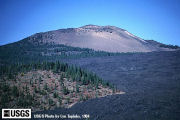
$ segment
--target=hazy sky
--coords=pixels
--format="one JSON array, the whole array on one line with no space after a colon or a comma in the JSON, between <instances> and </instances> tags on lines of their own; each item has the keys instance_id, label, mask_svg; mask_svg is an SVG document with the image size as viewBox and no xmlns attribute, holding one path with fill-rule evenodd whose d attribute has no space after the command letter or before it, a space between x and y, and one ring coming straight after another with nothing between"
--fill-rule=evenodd
<instances>
[{"instance_id":1,"label":"hazy sky","mask_svg":"<svg viewBox=\"0 0 180 120\"><path fill-rule=\"evenodd\" d=\"M0 0L0 45L9 43L17 41L29 36L33 34L38 32L42 32L64 28L74 27L78 27L89 24L102 25L111 25L119 27L127 30L135 35L140 37L144 39L153 39L160 42L168 44L174 44L180 45L180 0Z\"/></svg>"}]
</instances>

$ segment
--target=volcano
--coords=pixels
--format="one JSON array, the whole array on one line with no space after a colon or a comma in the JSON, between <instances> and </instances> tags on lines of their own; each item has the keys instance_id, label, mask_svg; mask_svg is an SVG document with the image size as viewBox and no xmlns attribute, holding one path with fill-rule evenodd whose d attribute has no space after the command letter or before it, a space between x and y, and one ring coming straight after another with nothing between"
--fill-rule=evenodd
<instances>
[{"instance_id":1,"label":"volcano","mask_svg":"<svg viewBox=\"0 0 180 120\"><path fill-rule=\"evenodd\" d=\"M142 52L163 51L169 51L173 49L162 47L161 46L162 44L155 41L149 40L145 40L136 36L132 34L126 30L113 26L104 26L90 25L86 25L78 28L72 28L62 29L51 31L38 33L33 35L28 38L29 42L34 43L38 42L39 43L45 43L50 44L48 43L55 44L61 44L74 47L87 48L89 48L97 51L116 52Z\"/></svg>"}]
</instances>

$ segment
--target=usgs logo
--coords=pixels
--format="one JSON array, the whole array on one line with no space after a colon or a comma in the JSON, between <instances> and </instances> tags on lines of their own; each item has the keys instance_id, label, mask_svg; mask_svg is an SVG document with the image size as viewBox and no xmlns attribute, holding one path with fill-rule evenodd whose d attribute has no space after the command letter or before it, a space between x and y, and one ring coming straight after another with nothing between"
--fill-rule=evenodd
<instances>
[{"instance_id":1,"label":"usgs logo","mask_svg":"<svg viewBox=\"0 0 180 120\"><path fill-rule=\"evenodd\" d=\"M9 120L9 118L13 119L22 118L20 119L24 118L26 119L27 118L31 118L31 109L2 109L2 118L4 119L8 118Z\"/></svg>"}]
</instances>

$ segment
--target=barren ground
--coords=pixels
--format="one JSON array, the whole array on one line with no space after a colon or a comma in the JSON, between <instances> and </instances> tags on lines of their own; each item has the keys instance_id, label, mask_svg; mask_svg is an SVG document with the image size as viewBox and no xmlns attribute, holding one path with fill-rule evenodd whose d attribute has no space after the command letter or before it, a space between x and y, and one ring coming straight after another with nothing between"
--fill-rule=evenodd
<instances>
[{"instance_id":1,"label":"barren ground","mask_svg":"<svg viewBox=\"0 0 180 120\"><path fill-rule=\"evenodd\" d=\"M96 73L101 77L108 81L115 84L121 90L126 93L122 95L114 95L108 96L101 98L92 99L85 102L79 103L75 105L69 109L58 109L51 111L43 111L43 113L55 114L83 114L85 113L90 115L90 119L95 120L179 120L180 118L180 69L180 51L176 51L172 52L158 52L150 53L134 54L130 54L118 56L107 57L87 58L66 61L66 62L80 66Z\"/></svg>"}]
</instances>

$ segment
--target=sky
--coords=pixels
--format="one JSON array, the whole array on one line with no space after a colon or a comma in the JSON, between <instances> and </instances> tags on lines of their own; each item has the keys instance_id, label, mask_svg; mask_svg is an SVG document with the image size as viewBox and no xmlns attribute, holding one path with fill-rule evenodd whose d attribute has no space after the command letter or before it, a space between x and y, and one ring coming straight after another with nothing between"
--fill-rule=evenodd
<instances>
[{"instance_id":1,"label":"sky","mask_svg":"<svg viewBox=\"0 0 180 120\"><path fill-rule=\"evenodd\" d=\"M29 36L39 32L44 32L64 28L69 28L80 27L88 24L101 25L103 26L108 25L116 26L124 29L137 36L147 40L155 40L162 43L176 45L180 45L180 0L0 0L0 45L2 45L18 41Z\"/></svg>"}]
</instances>

